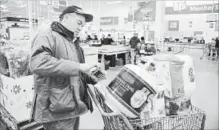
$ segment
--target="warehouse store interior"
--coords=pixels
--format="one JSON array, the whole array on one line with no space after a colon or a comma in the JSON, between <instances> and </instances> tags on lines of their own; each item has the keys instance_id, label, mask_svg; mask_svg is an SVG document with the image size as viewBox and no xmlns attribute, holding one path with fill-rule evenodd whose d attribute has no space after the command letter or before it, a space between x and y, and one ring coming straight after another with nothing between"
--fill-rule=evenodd
<instances>
[{"instance_id":1,"label":"warehouse store interior","mask_svg":"<svg viewBox=\"0 0 220 130\"><path fill-rule=\"evenodd\" d=\"M70 6L74 5L82 9L73 7L76 11L66 13L75 13L86 18L85 13L93 15L93 19L84 24L78 33L70 43L78 43L83 52L85 63L87 65L96 65L93 70L89 70L87 74L96 79L97 83L86 85L88 94L92 101L94 111L92 113L89 105L87 112L80 116L79 130L94 129L105 129L109 130L118 129L174 129L219 129L219 0L206 0L197 1L185 0L181 1L143 0L35 0L0 0L0 130L8 130L6 129L14 130L18 129L25 130L47 130L41 121L38 122L33 116L33 110L36 106L37 76L42 76L41 78L50 78L57 79L55 85L59 86L59 82L66 82L64 78L70 76L65 74L61 75L55 73L51 76L42 74L51 68L50 67L58 65L49 64L47 69L34 71L31 67L33 59L34 43L42 44L42 49L48 52L48 48L43 48L44 44L37 41L38 36L47 29L51 29L54 21L62 24L59 16ZM49 50L52 57L62 62L62 58L52 55L53 51ZM57 69L63 70L63 67L69 68L72 65L67 65ZM65 52L55 52L63 56ZM56 39L53 43L58 44ZM43 68L40 65L35 67ZM60 44L67 43L62 41Z\"/></svg>"}]
</instances>

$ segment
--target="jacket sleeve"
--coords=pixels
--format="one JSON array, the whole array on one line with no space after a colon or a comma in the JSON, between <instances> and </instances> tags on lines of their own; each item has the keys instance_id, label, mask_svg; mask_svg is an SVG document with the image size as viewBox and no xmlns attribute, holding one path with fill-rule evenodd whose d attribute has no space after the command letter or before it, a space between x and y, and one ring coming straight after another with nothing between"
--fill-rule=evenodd
<instances>
[{"instance_id":1,"label":"jacket sleeve","mask_svg":"<svg viewBox=\"0 0 220 130\"><path fill-rule=\"evenodd\" d=\"M53 56L53 47L54 42L50 42L49 38L46 36L36 36L32 43L32 48L31 46L32 51L30 61L30 68L32 72L38 75L43 76L55 76L53 75L60 76L69 76L78 75L79 71L79 66L81 65L77 62L71 61L70 60L58 59L54 57Z\"/></svg>"}]
</instances>

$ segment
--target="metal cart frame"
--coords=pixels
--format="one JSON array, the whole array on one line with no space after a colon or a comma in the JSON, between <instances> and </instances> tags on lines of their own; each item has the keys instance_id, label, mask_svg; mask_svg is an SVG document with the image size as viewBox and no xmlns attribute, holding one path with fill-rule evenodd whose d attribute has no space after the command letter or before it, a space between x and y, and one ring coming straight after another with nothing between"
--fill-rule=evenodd
<instances>
[{"instance_id":1,"label":"metal cart frame","mask_svg":"<svg viewBox=\"0 0 220 130\"><path fill-rule=\"evenodd\" d=\"M126 116L121 113L112 111L108 105L106 104L104 95L96 88L92 86L89 86L88 90L91 97L98 109L102 116L104 124L104 129L107 130L127 130L125 129L134 130L156 130L154 129L161 130L169 129L175 130L179 129L190 130L188 129L204 130L206 115L203 111L195 107L193 107L192 111L187 115L178 115L162 117L143 119L142 120L138 118L134 119L127 118Z\"/></svg>"}]
</instances>

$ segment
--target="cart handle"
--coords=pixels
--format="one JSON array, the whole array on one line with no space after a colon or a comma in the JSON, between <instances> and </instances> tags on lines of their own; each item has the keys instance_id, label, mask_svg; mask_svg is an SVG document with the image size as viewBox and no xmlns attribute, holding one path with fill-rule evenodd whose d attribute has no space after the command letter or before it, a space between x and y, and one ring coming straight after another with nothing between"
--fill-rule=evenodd
<instances>
[{"instance_id":1,"label":"cart handle","mask_svg":"<svg viewBox=\"0 0 220 130\"><path fill-rule=\"evenodd\" d=\"M89 93L97 107L100 112L103 116L109 116L107 117L116 116L121 116L121 114L120 113L116 111L111 113L108 113L104 112L100 104L97 100L94 94L94 91L93 93L91 87L93 86L89 85L87 86L89 86L88 89Z\"/></svg>"},{"instance_id":2,"label":"cart handle","mask_svg":"<svg viewBox=\"0 0 220 130\"><path fill-rule=\"evenodd\" d=\"M108 113L104 112L100 104L97 100L93 92L92 91L92 87L95 87L93 86L88 84L89 88L88 86L88 91L93 100L102 116L111 117L117 116L121 117L125 124L127 125L128 129L133 130L134 130L134 129L128 120L125 116L118 112L114 112Z\"/></svg>"}]
</instances>

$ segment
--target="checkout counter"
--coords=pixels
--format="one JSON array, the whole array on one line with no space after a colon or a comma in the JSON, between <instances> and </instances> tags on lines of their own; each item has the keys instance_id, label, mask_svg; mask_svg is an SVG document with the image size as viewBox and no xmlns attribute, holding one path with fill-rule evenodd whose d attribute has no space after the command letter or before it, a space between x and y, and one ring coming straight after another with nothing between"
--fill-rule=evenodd
<instances>
[{"instance_id":1,"label":"checkout counter","mask_svg":"<svg viewBox=\"0 0 220 130\"><path fill-rule=\"evenodd\" d=\"M83 45L82 47L84 51L85 57L86 62L89 63L94 63L101 62L101 65L102 63L104 67L107 59L107 61L110 61L110 67L115 67L118 59L120 59L119 58L123 60L123 65L131 63L130 62L130 57L129 59L130 51L131 51L130 46L119 45L113 44L113 45L93 46L91 44L87 45Z\"/></svg>"}]
</instances>

